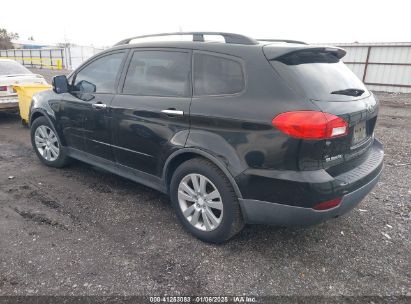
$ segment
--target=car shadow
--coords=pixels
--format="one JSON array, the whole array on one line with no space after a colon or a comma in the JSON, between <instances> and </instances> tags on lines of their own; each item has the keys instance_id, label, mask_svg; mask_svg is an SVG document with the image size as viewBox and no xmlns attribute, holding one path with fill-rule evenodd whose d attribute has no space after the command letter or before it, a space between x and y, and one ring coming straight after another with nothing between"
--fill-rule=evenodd
<instances>
[{"instance_id":1,"label":"car shadow","mask_svg":"<svg viewBox=\"0 0 411 304\"><path fill-rule=\"evenodd\" d=\"M9 124L14 122L18 122L20 121L20 117L18 113L6 112L0 112L0 124Z\"/></svg>"},{"instance_id":2,"label":"car shadow","mask_svg":"<svg viewBox=\"0 0 411 304\"><path fill-rule=\"evenodd\" d=\"M334 237L330 235L329 230L340 224L336 223L325 222L315 226L303 227L284 227L264 225L246 225L242 231L227 242L220 244L207 244L197 239L200 244L213 247L222 247L229 252L241 252L242 248L259 252L269 243L282 248L290 247L291 253L296 245L309 248ZM153 200L163 208L169 209L167 213L174 214L169 197L167 195L142 185L106 171L78 161L74 161L70 166L70 170L76 171L76 176L83 176L84 180L95 186L93 179L98 180L98 187L103 191L122 193L126 193L130 195L142 196L149 201ZM195 238L186 231L183 238ZM333 222L338 221L334 218Z\"/></svg>"}]
</instances>

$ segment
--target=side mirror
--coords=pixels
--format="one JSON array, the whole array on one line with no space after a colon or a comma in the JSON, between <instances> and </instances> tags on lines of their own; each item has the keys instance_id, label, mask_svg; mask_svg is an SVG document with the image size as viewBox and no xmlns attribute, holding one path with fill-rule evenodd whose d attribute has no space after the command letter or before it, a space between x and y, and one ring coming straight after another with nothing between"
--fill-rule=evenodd
<instances>
[{"instance_id":1,"label":"side mirror","mask_svg":"<svg viewBox=\"0 0 411 304\"><path fill-rule=\"evenodd\" d=\"M82 93L95 93L96 91L96 85L90 82L85 80L82 80L76 84L75 88L79 90L78 91Z\"/></svg>"},{"instance_id":2,"label":"side mirror","mask_svg":"<svg viewBox=\"0 0 411 304\"><path fill-rule=\"evenodd\" d=\"M58 94L67 93L69 90L69 86L67 78L65 75L60 75L53 77L52 84L54 92Z\"/></svg>"}]
</instances>

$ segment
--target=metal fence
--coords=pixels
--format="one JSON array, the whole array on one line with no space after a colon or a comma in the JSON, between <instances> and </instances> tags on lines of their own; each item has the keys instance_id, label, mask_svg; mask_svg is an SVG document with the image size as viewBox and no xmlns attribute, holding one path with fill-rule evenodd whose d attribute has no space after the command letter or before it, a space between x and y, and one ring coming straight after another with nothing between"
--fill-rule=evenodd
<instances>
[{"instance_id":1,"label":"metal fence","mask_svg":"<svg viewBox=\"0 0 411 304\"><path fill-rule=\"evenodd\" d=\"M343 60L352 71L366 84L369 89L376 91L411 93L411 43L382 43L368 44L355 43L351 44L332 44L346 49L347 53Z\"/></svg>"},{"instance_id":2,"label":"metal fence","mask_svg":"<svg viewBox=\"0 0 411 304\"><path fill-rule=\"evenodd\" d=\"M64 57L65 51L63 48L54 48L52 49L18 49L0 50L0 58L5 58L12 59L28 67L36 68L59 69L67 68Z\"/></svg>"},{"instance_id":3,"label":"metal fence","mask_svg":"<svg viewBox=\"0 0 411 304\"><path fill-rule=\"evenodd\" d=\"M18 49L0 50L0 58L7 58L15 60L25 66L35 68L58 69L66 69L71 70L76 68L84 61L102 50L98 48L85 46L71 46L66 48L29 49Z\"/></svg>"},{"instance_id":4,"label":"metal fence","mask_svg":"<svg viewBox=\"0 0 411 304\"><path fill-rule=\"evenodd\" d=\"M367 86L370 90L381 91L411 93L411 42L409 43L378 43L370 44L354 43L346 44L338 43L330 44L342 47L347 51L347 55L342 59L348 66ZM22 49L0 50L0 58L4 57L13 59L29 67L56 69L75 69L85 60L102 50L94 47L80 46L71 46L67 48L39 49Z\"/></svg>"}]
</instances>

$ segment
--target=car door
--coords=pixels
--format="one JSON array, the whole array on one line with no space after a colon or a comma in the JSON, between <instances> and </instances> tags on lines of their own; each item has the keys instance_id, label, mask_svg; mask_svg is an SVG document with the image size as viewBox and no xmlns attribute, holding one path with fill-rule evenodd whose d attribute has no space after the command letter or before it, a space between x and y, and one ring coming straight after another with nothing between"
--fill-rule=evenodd
<instances>
[{"instance_id":1,"label":"car door","mask_svg":"<svg viewBox=\"0 0 411 304\"><path fill-rule=\"evenodd\" d=\"M129 57L126 72L123 76L121 93L115 96L111 105L113 129L113 150L118 164L150 174L160 176L166 158L174 151L184 146L189 130L189 113L191 98L191 51L187 50L165 49L136 49Z\"/></svg>"},{"instance_id":2,"label":"car door","mask_svg":"<svg viewBox=\"0 0 411 304\"><path fill-rule=\"evenodd\" d=\"M81 134L83 141L83 151L110 161L114 161L114 158L111 147L111 116L109 111L111 102L115 94L123 62L125 59L125 51L116 51L98 57L74 74L70 98L67 99L70 111L75 113L77 126L81 124L81 131L76 133L76 139Z\"/></svg>"},{"instance_id":3,"label":"car door","mask_svg":"<svg viewBox=\"0 0 411 304\"><path fill-rule=\"evenodd\" d=\"M87 105L84 101L75 96L75 94L69 93L64 93L60 94L56 94L56 102L53 106L56 120L56 128L60 128L63 135L64 141L64 145L75 150L84 151L84 131L83 127L84 115Z\"/></svg>"}]
</instances>

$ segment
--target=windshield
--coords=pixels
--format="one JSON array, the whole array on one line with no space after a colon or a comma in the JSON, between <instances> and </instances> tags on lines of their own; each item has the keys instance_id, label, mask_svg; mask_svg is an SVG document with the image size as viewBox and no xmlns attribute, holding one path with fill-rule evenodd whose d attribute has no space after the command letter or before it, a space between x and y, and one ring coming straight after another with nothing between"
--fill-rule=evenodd
<instances>
[{"instance_id":1,"label":"windshield","mask_svg":"<svg viewBox=\"0 0 411 304\"><path fill-rule=\"evenodd\" d=\"M14 61L0 61L0 75L6 75L25 74L32 74L29 70L20 64Z\"/></svg>"},{"instance_id":2,"label":"windshield","mask_svg":"<svg viewBox=\"0 0 411 304\"><path fill-rule=\"evenodd\" d=\"M311 99L316 100L327 100L332 101L336 100L347 101L356 98L362 98L368 96L369 94L363 83L357 77L344 63L330 53L301 52L285 55L270 61L272 65L276 70L287 82L291 87Z\"/></svg>"}]
</instances>

